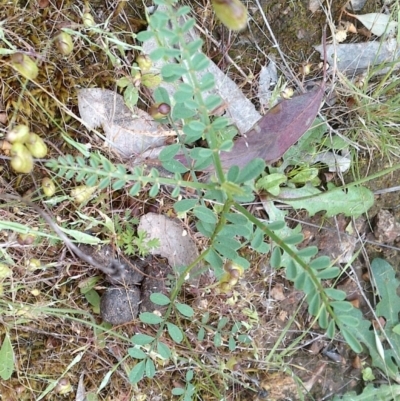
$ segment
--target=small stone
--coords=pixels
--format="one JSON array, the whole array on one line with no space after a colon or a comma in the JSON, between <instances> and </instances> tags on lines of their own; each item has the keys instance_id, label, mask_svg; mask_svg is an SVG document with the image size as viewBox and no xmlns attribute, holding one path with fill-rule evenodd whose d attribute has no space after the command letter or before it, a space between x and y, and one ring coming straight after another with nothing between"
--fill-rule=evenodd
<instances>
[{"instance_id":1,"label":"small stone","mask_svg":"<svg viewBox=\"0 0 400 401\"><path fill-rule=\"evenodd\" d=\"M140 291L136 286L131 288L112 288L107 290L103 295L101 299L100 308L101 316L103 320L114 325L118 325L130 322L137 318L140 300Z\"/></svg>"},{"instance_id":2,"label":"small stone","mask_svg":"<svg viewBox=\"0 0 400 401\"><path fill-rule=\"evenodd\" d=\"M375 237L379 242L387 244L393 244L396 239L400 236L400 223L396 221L395 217L387 210L380 210L376 216L374 220L374 228L373 232Z\"/></svg>"}]
</instances>

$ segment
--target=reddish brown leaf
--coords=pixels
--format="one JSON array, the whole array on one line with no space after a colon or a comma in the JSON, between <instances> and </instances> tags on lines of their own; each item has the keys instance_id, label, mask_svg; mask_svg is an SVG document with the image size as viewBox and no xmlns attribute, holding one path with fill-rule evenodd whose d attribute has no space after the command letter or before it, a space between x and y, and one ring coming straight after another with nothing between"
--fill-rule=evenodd
<instances>
[{"instance_id":1,"label":"reddish brown leaf","mask_svg":"<svg viewBox=\"0 0 400 401\"><path fill-rule=\"evenodd\" d=\"M324 92L323 85L317 90L300 95L288 100L284 100L266 113L255 125L251 130L235 141L233 148L230 152L222 153L221 158L223 168L227 169L233 165L244 167L247 163L255 158L261 158L268 163L272 163L282 157L285 152L300 139L300 138L310 127L316 117L321 104Z\"/></svg>"}]
</instances>

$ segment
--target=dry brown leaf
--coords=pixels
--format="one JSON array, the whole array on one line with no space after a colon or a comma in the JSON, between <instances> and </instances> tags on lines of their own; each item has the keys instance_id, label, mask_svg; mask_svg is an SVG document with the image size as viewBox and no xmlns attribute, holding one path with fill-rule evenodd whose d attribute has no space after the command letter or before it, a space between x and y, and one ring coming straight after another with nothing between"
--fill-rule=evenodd
<instances>
[{"instance_id":1,"label":"dry brown leaf","mask_svg":"<svg viewBox=\"0 0 400 401\"><path fill-rule=\"evenodd\" d=\"M135 154L140 154L147 149L165 145L165 137L172 135L171 131L165 132L160 126L149 114L142 110L136 108L132 111L125 105L123 97L115 92L109 90L97 88L91 88L78 90L78 104L81 117L89 130L101 126L106 134L107 138L116 149L120 152L122 156L129 157Z\"/></svg>"}]
</instances>

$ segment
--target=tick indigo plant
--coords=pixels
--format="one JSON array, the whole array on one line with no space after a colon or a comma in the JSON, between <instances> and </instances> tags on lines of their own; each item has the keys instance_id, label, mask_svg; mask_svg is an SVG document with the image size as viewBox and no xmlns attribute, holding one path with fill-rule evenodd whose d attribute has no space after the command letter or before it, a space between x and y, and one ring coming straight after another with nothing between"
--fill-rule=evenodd
<instances>
[{"instance_id":1,"label":"tick indigo plant","mask_svg":"<svg viewBox=\"0 0 400 401\"><path fill-rule=\"evenodd\" d=\"M189 17L190 10L188 6L178 6L176 0L156 0L159 7L149 18L149 29L136 35L139 41L155 40L158 46L148 55L153 62L165 61L161 71L161 82L175 84L175 92L171 94L161 86L154 91L154 102L167 104L171 109L168 122L174 127L181 127L177 133L177 142L164 148L160 153L159 160L163 168L172 174L172 178L164 176L155 168L148 170L145 166L128 169L124 164L114 164L98 153L91 153L88 158L67 156L50 161L48 165L60 175L85 181L87 185L96 185L101 189L111 187L115 190L127 188L131 196L136 196L146 186L150 185L149 196L157 196L162 185L173 187L172 196L178 198L182 188L190 188L196 193L195 197L176 200L174 208L178 215L187 214L193 218L197 231L208 239L208 246L194 262L182 270L169 297L161 294L153 294L153 302L167 307L164 316L157 316L151 313L144 313L139 317L143 323L156 326L155 336L140 334L133 336L129 355L138 361L129 376L132 383L137 383L145 377L153 378L162 361L178 357L164 337L166 330L173 342L180 344L187 340L179 323L181 319L195 319L195 312L189 305L178 303L177 297L188 274L200 260L206 261L212 268L219 279L226 284L252 267L242 251L247 248L257 253L268 254L272 268L285 268L286 277L293 282L296 288L304 291L309 311L329 338L333 338L338 329L355 353L363 349L354 331L361 321L343 291L327 287L324 281L337 279L343 273L327 256L317 257L317 247L297 248L303 239L301 227L291 228L284 222L285 215L271 204L269 221L263 221L253 215L242 203L254 201L257 190L256 180L269 173L263 159L253 159L242 168L234 165L225 171L221 162L221 154L231 151L234 143L228 119L221 117L211 117L212 111L221 105L221 99L214 94L204 94L215 86L214 77L205 71L210 61L200 50L204 42L199 39L188 42L185 35L195 26L195 20ZM186 386L174 390L176 395L187 394L190 400L194 392L193 369L187 371ZM214 177L206 182L199 181L189 166L196 170L208 169L215 172ZM235 348L235 337L238 325L233 324L229 332L230 347ZM218 327L215 332L220 344L223 327ZM202 138L208 146L199 148L195 142ZM227 264L237 267L237 273L223 268ZM191 173L192 181L185 181L182 174ZM192 362L182 357L191 368ZM357 210L358 215L364 212L362 208ZM178 160L177 154L185 155ZM170 320L177 319L177 325Z\"/></svg>"}]
</instances>

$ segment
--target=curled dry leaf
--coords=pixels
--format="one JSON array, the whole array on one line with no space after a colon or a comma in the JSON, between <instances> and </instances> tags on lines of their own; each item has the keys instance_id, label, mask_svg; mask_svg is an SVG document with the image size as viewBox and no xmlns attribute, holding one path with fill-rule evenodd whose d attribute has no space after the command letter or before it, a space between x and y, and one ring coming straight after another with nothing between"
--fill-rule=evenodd
<instances>
[{"instance_id":1,"label":"curled dry leaf","mask_svg":"<svg viewBox=\"0 0 400 401\"><path fill-rule=\"evenodd\" d=\"M163 131L160 127L148 113L137 108L131 111L125 104L122 96L110 90L95 88L89 89L82 89L78 91L78 104L81 117L88 129L93 129L101 125L106 134L107 138L114 147L120 152L122 156L129 157L135 154L139 154L147 149L164 145L167 136L175 135L175 133L170 131Z\"/></svg>"}]
</instances>

